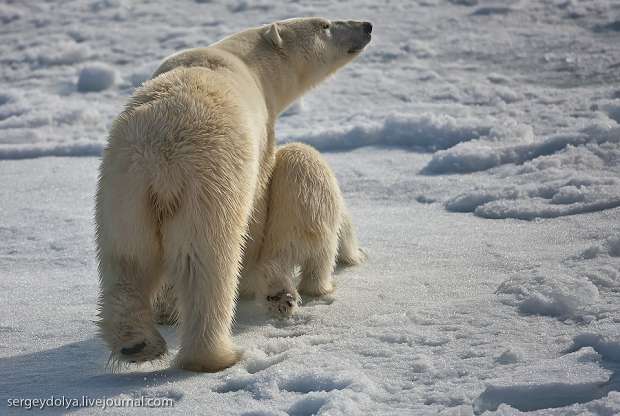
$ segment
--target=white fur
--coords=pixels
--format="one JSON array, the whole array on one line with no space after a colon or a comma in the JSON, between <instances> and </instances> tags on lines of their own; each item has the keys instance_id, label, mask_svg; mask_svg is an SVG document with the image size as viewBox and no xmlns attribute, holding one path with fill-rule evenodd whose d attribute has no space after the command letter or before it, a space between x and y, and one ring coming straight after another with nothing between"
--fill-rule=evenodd
<instances>
[{"instance_id":1,"label":"white fur","mask_svg":"<svg viewBox=\"0 0 620 416\"><path fill-rule=\"evenodd\" d=\"M244 277L240 288L245 296L256 296L257 301L273 314L282 317L292 314L300 298L298 292L310 296L320 296L333 292L332 273L335 263L346 267L362 263L366 257L359 247L351 220L347 213L336 178L325 160L313 147L300 143L291 143L278 148L269 186L268 213L256 268L250 272L243 270ZM157 321L162 324L172 324L176 322L175 297L171 287L167 284L161 291L154 304ZM301 268L301 281L296 291L292 279L296 267Z\"/></svg>"},{"instance_id":2,"label":"white fur","mask_svg":"<svg viewBox=\"0 0 620 416\"><path fill-rule=\"evenodd\" d=\"M137 90L121 115L115 120L101 164L96 203L97 245L100 281L100 329L116 360L141 362L157 358L166 352L166 344L156 329L151 304L166 275L174 287L180 316L180 350L175 363L180 367L197 371L216 371L234 364L239 358L231 340L231 328L240 270L254 271L257 267L267 214L268 186L275 159L274 123L277 116L305 91L354 58L369 39L360 22L335 22L326 30L325 19L305 18L285 21L265 27L250 29L227 38L209 47L189 50L169 57L156 72L156 77Z\"/></svg>"},{"instance_id":3,"label":"white fur","mask_svg":"<svg viewBox=\"0 0 620 416\"><path fill-rule=\"evenodd\" d=\"M279 292L291 293L297 299L297 293L292 286L291 278L297 266L301 268L301 279L298 289L299 293L312 296L320 296L333 292L332 272L337 260L344 265L353 265L361 263L364 259L364 254L360 251L336 178L326 162L316 150L309 146L299 143L292 143L279 148L276 155L276 162L270 186L269 211L256 285L256 293L260 300Z\"/></svg>"}]
</instances>

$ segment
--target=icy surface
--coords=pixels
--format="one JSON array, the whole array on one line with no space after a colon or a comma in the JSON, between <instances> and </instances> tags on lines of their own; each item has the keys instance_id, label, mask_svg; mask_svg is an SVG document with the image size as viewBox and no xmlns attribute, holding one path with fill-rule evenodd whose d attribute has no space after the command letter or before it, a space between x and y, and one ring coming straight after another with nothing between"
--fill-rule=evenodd
<instances>
[{"instance_id":1,"label":"icy surface","mask_svg":"<svg viewBox=\"0 0 620 416\"><path fill-rule=\"evenodd\" d=\"M11 1L0 4L0 329L0 414L22 414L23 410L8 407L7 398L48 398L54 396L101 398L170 398L173 409L132 409L138 414L262 415L615 415L620 413L620 6L616 1L439 0L330 2L220 1L67 0L63 2ZM148 79L163 57L184 48L203 46L250 25L301 15L373 20L373 42L358 60L294 105L280 118L277 131L280 143L301 140L321 149L336 173L369 258L368 264L336 273L337 292L323 299L307 299L291 321L275 321L260 315L251 300L239 303L233 337L244 353L242 362L218 374L196 374L169 369L169 359L112 374L104 370L108 353L95 334L97 279L93 240L93 203L98 163L110 124L136 86ZM173 328L161 328L173 354L178 347ZM99 414L98 408L70 409L74 414ZM110 408L106 414L126 414L128 409ZM46 409L43 413L62 414L62 409Z\"/></svg>"}]
</instances>

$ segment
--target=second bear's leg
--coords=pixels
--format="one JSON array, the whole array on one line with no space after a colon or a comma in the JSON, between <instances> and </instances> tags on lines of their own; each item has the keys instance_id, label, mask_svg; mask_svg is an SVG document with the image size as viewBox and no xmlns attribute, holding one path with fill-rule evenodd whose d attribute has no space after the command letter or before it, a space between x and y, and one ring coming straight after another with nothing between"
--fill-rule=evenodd
<instances>
[{"instance_id":1,"label":"second bear's leg","mask_svg":"<svg viewBox=\"0 0 620 416\"><path fill-rule=\"evenodd\" d=\"M302 264L301 271L301 280L298 289L302 295L321 296L332 292L334 289L332 273L335 265L335 261L338 247L338 240L333 236L329 236L323 240L316 246L314 250L309 251L308 256Z\"/></svg>"},{"instance_id":2,"label":"second bear's leg","mask_svg":"<svg viewBox=\"0 0 620 416\"><path fill-rule=\"evenodd\" d=\"M354 227L348 214L344 208L342 222L339 231L339 242L337 260L338 265L345 266L352 266L361 264L367 259L367 255L359 246Z\"/></svg>"},{"instance_id":3,"label":"second bear's leg","mask_svg":"<svg viewBox=\"0 0 620 416\"><path fill-rule=\"evenodd\" d=\"M278 255L271 252L273 242L267 242L263 254L266 254L258 267L258 273L256 288L256 297L258 302L265 307L270 314L284 318L290 316L295 310L300 300L300 298L292 282L292 280L295 270L295 266L291 254L281 250Z\"/></svg>"}]
</instances>

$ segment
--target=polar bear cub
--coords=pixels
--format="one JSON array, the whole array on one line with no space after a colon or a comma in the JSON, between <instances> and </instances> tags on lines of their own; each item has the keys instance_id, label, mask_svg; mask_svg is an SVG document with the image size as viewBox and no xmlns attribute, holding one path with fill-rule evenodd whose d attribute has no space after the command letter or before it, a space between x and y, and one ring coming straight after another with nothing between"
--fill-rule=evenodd
<instances>
[{"instance_id":1,"label":"polar bear cub","mask_svg":"<svg viewBox=\"0 0 620 416\"><path fill-rule=\"evenodd\" d=\"M99 330L112 352L112 360L143 363L166 354L167 345L154 324L152 301L167 275L173 283L180 318L180 348L175 361L176 366L193 371L217 371L234 364L240 356L232 341L231 331L240 274L245 269L250 275L256 268L266 221L269 179L275 163L275 122L279 114L306 91L355 58L370 41L372 26L368 22L332 21L322 18L297 18L249 29L226 38L208 47L187 50L167 58L156 72L156 77L137 89L122 113L113 123L101 163L95 206L96 240L100 286ZM312 290L328 289L329 285L317 284L307 286Z\"/></svg>"},{"instance_id":2,"label":"polar bear cub","mask_svg":"<svg viewBox=\"0 0 620 416\"><path fill-rule=\"evenodd\" d=\"M347 213L338 183L331 169L317 150L303 143L291 143L278 148L269 191L268 216L256 281L256 295L259 301L265 301L271 313L285 316L291 314L299 299L299 295L322 296L333 291L332 273L336 262L347 266L359 264L364 261L365 255L359 248L353 226ZM301 268L301 280L296 291L292 281L296 266Z\"/></svg>"}]
</instances>

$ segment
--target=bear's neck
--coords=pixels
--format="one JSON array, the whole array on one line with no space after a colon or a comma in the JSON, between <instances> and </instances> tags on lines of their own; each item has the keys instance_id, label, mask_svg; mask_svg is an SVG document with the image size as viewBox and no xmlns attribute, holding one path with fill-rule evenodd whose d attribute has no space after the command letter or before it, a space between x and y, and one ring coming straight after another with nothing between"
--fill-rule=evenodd
<instances>
[{"instance_id":1,"label":"bear's neck","mask_svg":"<svg viewBox=\"0 0 620 416\"><path fill-rule=\"evenodd\" d=\"M226 50L240 59L247 66L263 94L270 119L274 121L285 109L302 95L310 86L303 85L295 69L291 68L285 57L277 53L272 46L267 44L258 32L238 39L230 38L220 42L218 47Z\"/></svg>"}]
</instances>

